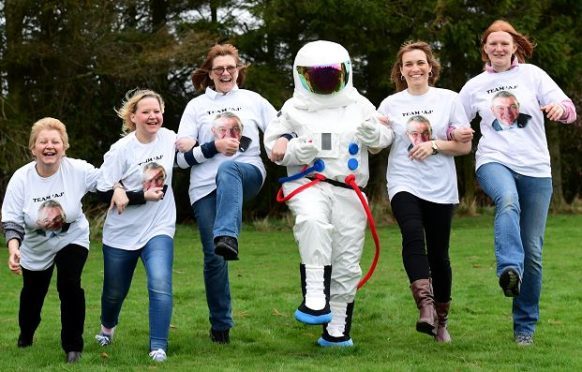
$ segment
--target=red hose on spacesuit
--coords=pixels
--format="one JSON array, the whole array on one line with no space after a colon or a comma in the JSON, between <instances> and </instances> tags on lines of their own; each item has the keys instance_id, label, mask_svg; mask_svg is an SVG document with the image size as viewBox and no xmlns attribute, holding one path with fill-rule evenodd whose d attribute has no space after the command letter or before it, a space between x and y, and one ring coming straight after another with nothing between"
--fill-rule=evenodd
<instances>
[{"instance_id":1,"label":"red hose on spacesuit","mask_svg":"<svg viewBox=\"0 0 582 372\"><path fill-rule=\"evenodd\" d=\"M370 278L375 270L379 259L380 250L380 246L379 239L376 228L374 219L368 204L357 184L355 181L355 177L352 173L345 178L345 183L352 187L356 193L361 202L366 214L370 228L371 233L375 244L375 253L372 262L368 271L362 278L358 284L358 289L364 286Z\"/></svg>"},{"instance_id":2,"label":"red hose on spacesuit","mask_svg":"<svg viewBox=\"0 0 582 372\"><path fill-rule=\"evenodd\" d=\"M357 288L359 289L364 286L373 274L378 263L380 251L380 244L374 219L368 204L356 182L354 174L350 174L344 179L345 183L351 187L356 193L363 207L366 214L370 229L375 245L375 252L373 260L367 273L362 278L358 284ZM277 201L282 203L287 201L304 190L326 179L324 175L317 173L312 176L315 178L308 183L301 186L294 190L286 196L284 196L282 186L278 192L276 198Z\"/></svg>"}]
</instances>

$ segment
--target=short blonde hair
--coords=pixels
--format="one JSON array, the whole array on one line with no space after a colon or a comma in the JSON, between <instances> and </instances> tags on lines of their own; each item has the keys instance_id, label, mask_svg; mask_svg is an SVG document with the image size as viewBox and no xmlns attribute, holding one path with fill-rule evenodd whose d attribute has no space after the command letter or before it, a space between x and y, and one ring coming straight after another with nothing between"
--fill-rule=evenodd
<instances>
[{"instance_id":1,"label":"short blonde hair","mask_svg":"<svg viewBox=\"0 0 582 372\"><path fill-rule=\"evenodd\" d=\"M127 134L136 130L136 125L131 120L131 115L136 113L138 103L143 99L151 97L158 100L162 114L163 114L165 105L161 95L154 91L153 90L136 88L127 92L120 108L115 110L119 118L123 119L122 133Z\"/></svg>"},{"instance_id":2,"label":"short blonde hair","mask_svg":"<svg viewBox=\"0 0 582 372\"><path fill-rule=\"evenodd\" d=\"M60 120L50 117L46 117L39 120L33 124L30 135L29 140L29 149L32 151L38 138L39 133L44 130L55 130L59 132L62 142L66 151L70 146L66 127Z\"/></svg>"}]
</instances>

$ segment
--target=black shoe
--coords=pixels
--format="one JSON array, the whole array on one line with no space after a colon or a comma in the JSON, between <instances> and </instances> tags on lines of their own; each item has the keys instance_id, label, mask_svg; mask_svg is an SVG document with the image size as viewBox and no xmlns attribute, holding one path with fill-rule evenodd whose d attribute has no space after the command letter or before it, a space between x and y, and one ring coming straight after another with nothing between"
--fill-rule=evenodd
<instances>
[{"instance_id":1,"label":"black shoe","mask_svg":"<svg viewBox=\"0 0 582 372\"><path fill-rule=\"evenodd\" d=\"M66 354L66 362L69 363L75 363L79 361L81 357L81 352L77 351L71 351Z\"/></svg>"},{"instance_id":2,"label":"black shoe","mask_svg":"<svg viewBox=\"0 0 582 372\"><path fill-rule=\"evenodd\" d=\"M233 260L238 260L238 244L237 239L229 236L219 236L215 238L215 254L223 257L226 261Z\"/></svg>"},{"instance_id":3,"label":"black shoe","mask_svg":"<svg viewBox=\"0 0 582 372\"><path fill-rule=\"evenodd\" d=\"M512 267L507 267L509 268L504 269L499 278L499 284L503 291L506 297L517 297L520 292L520 284L521 280L520 280L518 272Z\"/></svg>"},{"instance_id":4,"label":"black shoe","mask_svg":"<svg viewBox=\"0 0 582 372\"><path fill-rule=\"evenodd\" d=\"M229 329L224 330L220 331L214 330L211 327L210 332L210 337L211 341L220 344L227 344L230 342L229 335Z\"/></svg>"},{"instance_id":5,"label":"black shoe","mask_svg":"<svg viewBox=\"0 0 582 372\"><path fill-rule=\"evenodd\" d=\"M20 348L24 348L32 346L33 340L32 342L32 337L30 338L24 337L21 333L18 338L17 345Z\"/></svg>"}]
</instances>

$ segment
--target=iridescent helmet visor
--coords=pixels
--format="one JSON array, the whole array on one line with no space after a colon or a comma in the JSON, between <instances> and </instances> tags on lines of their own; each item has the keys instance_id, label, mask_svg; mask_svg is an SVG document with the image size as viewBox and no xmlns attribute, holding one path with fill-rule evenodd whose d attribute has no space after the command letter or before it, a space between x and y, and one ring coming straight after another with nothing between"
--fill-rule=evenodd
<instances>
[{"instance_id":1,"label":"iridescent helmet visor","mask_svg":"<svg viewBox=\"0 0 582 372\"><path fill-rule=\"evenodd\" d=\"M350 74L350 63L348 62L334 64L304 67L306 66L298 66L296 67L299 78L304 88L310 92L322 95L326 95L339 92L345 87L348 82Z\"/></svg>"}]
</instances>

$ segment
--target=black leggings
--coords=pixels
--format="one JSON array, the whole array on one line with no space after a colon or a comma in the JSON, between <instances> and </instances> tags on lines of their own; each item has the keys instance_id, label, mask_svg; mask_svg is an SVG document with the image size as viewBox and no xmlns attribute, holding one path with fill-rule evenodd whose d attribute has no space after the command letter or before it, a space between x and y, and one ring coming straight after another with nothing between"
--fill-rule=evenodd
<instances>
[{"instance_id":1,"label":"black leggings","mask_svg":"<svg viewBox=\"0 0 582 372\"><path fill-rule=\"evenodd\" d=\"M23 278L23 286L20 297L19 322L22 338L31 341L36 330L41 320L41 310L48 290L55 264L57 268L57 288L61 304L61 338L62 348L66 352L83 350L83 333L85 317L85 300L84 291L81 286L81 274L88 255L88 249L72 244L60 250L55 256L54 265L43 271L32 271L22 268Z\"/></svg>"},{"instance_id":2,"label":"black leggings","mask_svg":"<svg viewBox=\"0 0 582 372\"><path fill-rule=\"evenodd\" d=\"M407 273L410 283L420 279L432 278L435 300L443 303L450 301L452 281L452 273L449 256L449 246L451 225L454 208L454 204L438 204L423 200L407 192L399 192L391 200L392 211L399 225L402 237L402 254L404 267Z\"/></svg>"}]
</instances>

